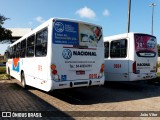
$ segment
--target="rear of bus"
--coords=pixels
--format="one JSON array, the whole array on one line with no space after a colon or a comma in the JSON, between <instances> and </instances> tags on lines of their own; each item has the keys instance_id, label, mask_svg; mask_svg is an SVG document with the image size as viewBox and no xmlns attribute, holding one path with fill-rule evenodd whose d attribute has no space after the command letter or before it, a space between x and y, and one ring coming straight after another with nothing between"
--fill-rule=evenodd
<instances>
[{"instance_id":1,"label":"rear of bus","mask_svg":"<svg viewBox=\"0 0 160 120\"><path fill-rule=\"evenodd\" d=\"M51 69L50 67L51 71L50 75L52 82L52 90L55 89L78 87L96 85L100 85L104 84L104 48L103 44L102 27L95 25L82 22L74 21L63 19L54 19L53 21L52 40Z\"/></svg>"},{"instance_id":2,"label":"rear of bus","mask_svg":"<svg viewBox=\"0 0 160 120\"><path fill-rule=\"evenodd\" d=\"M145 34L135 33L133 37L134 37L134 46L135 50L134 55L134 60L131 67L132 67L132 72L130 76L130 79L131 81L136 80L143 80L156 78L156 72L157 54L157 42L156 37L151 35Z\"/></svg>"}]
</instances>

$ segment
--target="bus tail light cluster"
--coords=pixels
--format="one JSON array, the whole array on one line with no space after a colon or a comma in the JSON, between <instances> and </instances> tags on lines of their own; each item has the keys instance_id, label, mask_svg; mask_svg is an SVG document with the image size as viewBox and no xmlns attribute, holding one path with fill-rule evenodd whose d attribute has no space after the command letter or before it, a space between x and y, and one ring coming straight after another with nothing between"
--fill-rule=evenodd
<instances>
[{"instance_id":1,"label":"bus tail light cluster","mask_svg":"<svg viewBox=\"0 0 160 120\"><path fill-rule=\"evenodd\" d=\"M99 76L97 77L101 78L103 76L104 68L104 64L102 64L100 70Z\"/></svg>"},{"instance_id":2,"label":"bus tail light cluster","mask_svg":"<svg viewBox=\"0 0 160 120\"><path fill-rule=\"evenodd\" d=\"M136 60L132 65L132 70L134 74L138 73L135 71L137 71L136 64Z\"/></svg>"},{"instance_id":3,"label":"bus tail light cluster","mask_svg":"<svg viewBox=\"0 0 160 120\"><path fill-rule=\"evenodd\" d=\"M58 73L56 67L56 65L52 64L51 66L51 70L53 77L54 80L59 80L59 75L56 73Z\"/></svg>"}]
</instances>

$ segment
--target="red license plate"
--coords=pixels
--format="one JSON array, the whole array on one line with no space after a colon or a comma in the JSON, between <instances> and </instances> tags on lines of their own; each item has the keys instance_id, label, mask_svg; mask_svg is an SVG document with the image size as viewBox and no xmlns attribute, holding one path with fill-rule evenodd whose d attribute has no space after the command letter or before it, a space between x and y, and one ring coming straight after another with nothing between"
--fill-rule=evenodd
<instances>
[{"instance_id":1,"label":"red license plate","mask_svg":"<svg viewBox=\"0 0 160 120\"><path fill-rule=\"evenodd\" d=\"M84 75L85 73L85 71L76 71L76 75Z\"/></svg>"}]
</instances>

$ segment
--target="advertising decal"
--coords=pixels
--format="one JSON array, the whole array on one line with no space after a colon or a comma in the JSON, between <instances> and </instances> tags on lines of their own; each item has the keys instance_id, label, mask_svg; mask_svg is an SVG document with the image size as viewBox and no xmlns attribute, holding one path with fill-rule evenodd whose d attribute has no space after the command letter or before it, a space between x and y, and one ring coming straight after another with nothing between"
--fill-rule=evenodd
<instances>
[{"instance_id":1,"label":"advertising decal","mask_svg":"<svg viewBox=\"0 0 160 120\"><path fill-rule=\"evenodd\" d=\"M136 34L135 37L135 50L138 56L141 57L155 57L157 49L155 48L157 47L156 44L156 38L152 36L140 34Z\"/></svg>"}]
</instances>

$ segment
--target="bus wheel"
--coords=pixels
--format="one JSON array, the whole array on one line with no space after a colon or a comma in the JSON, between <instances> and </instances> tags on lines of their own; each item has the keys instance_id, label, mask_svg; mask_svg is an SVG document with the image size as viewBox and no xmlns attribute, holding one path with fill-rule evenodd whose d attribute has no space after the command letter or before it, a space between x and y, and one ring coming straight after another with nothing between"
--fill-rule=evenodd
<instances>
[{"instance_id":1,"label":"bus wheel","mask_svg":"<svg viewBox=\"0 0 160 120\"><path fill-rule=\"evenodd\" d=\"M26 88L26 85L24 72L22 72L21 75L21 84L23 88Z\"/></svg>"},{"instance_id":2,"label":"bus wheel","mask_svg":"<svg viewBox=\"0 0 160 120\"><path fill-rule=\"evenodd\" d=\"M11 80L10 69L8 67L8 80Z\"/></svg>"}]
</instances>

